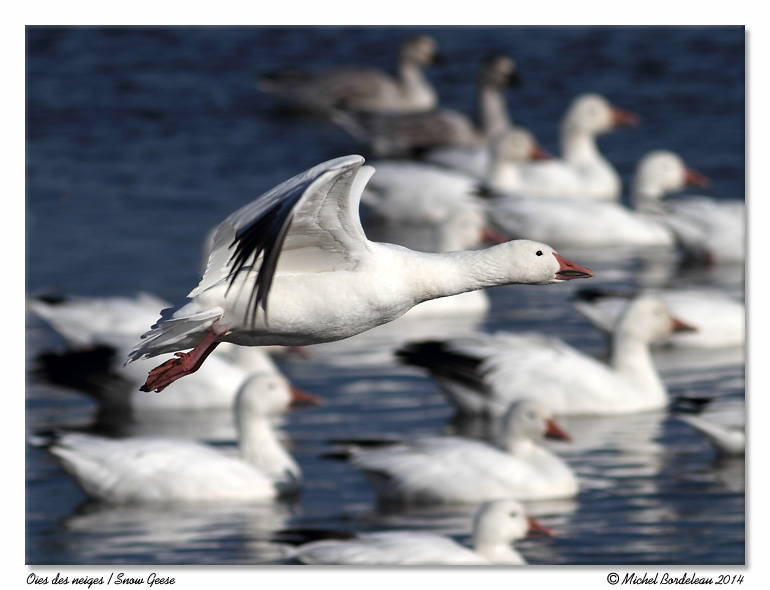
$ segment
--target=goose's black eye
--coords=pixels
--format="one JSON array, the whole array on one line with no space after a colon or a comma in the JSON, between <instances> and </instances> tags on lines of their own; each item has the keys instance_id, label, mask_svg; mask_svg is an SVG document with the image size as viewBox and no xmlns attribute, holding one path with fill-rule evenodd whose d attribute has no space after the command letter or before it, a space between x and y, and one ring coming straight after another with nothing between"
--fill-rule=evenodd
<instances>
[{"instance_id":1,"label":"goose's black eye","mask_svg":"<svg viewBox=\"0 0 770 590\"><path fill-rule=\"evenodd\" d=\"M536 253L537 256L542 256L543 254L544 253L540 250L539 249Z\"/></svg>"}]
</instances>

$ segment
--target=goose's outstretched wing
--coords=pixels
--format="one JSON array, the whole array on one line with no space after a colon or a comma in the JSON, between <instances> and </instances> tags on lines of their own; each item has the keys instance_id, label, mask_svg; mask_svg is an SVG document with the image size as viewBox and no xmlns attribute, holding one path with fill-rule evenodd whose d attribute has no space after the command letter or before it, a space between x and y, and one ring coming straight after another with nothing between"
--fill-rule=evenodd
<instances>
[{"instance_id":1,"label":"goose's outstretched wing","mask_svg":"<svg viewBox=\"0 0 770 590\"><path fill-rule=\"evenodd\" d=\"M252 273L251 301L255 315L258 305L266 311L266 298L280 259L281 269L313 272L352 268L367 251L367 241L360 223L358 207L363 188L373 172L369 167L361 168L364 160L361 156L352 155L324 162L282 183L226 218L216 230L206 270L199 284L187 297L193 297L223 279L232 287L240 273Z\"/></svg>"}]
</instances>

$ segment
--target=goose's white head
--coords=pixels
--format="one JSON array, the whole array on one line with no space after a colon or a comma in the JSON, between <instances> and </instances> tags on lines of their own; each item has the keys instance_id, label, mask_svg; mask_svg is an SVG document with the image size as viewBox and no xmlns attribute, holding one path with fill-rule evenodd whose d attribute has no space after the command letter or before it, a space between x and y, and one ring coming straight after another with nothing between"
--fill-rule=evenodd
<instances>
[{"instance_id":1,"label":"goose's white head","mask_svg":"<svg viewBox=\"0 0 770 590\"><path fill-rule=\"evenodd\" d=\"M571 440L571 438L554 420L549 409L543 404L533 400L524 399L513 402L502 419L502 435L504 444L514 440L525 439L537 441L547 437L562 440Z\"/></svg>"},{"instance_id":2,"label":"goose's white head","mask_svg":"<svg viewBox=\"0 0 770 590\"><path fill-rule=\"evenodd\" d=\"M441 246L441 251L463 250L476 247L485 240L485 231L488 225L487 219L481 207L471 206L457 206L450 214L446 222L438 227Z\"/></svg>"},{"instance_id":3,"label":"goose's white head","mask_svg":"<svg viewBox=\"0 0 770 590\"><path fill-rule=\"evenodd\" d=\"M597 94L584 94L577 97L570 106L562 124L562 132L569 135L578 134L584 134L597 135L608 132L620 126L636 125L639 119L636 114L616 107L603 97Z\"/></svg>"},{"instance_id":4,"label":"goose's white head","mask_svg":"<svg viewBox=\"0 0 770 590\"><path fill-rule=\"evenodd\" d=\"M659 200L668 193L684 190L688 185L699 186L705 188L709 187L709 181L705 176L687 167L683 159L673 152L662 150L657 150L646 154L639 163L635 173L632 188L632 194L635 201L644 200Z\"/></svg>"},{"instance_id":5,"label":"goose's white head","mask_svg":"<svg viewBox=\"0 0 770 590\"><path fill-rule=\"evenodd\" d=\"M528 131L522 128L517 127L499 136L492 144L492 155L499 163L512 164L518 164L533 159L548 159L550 157L538 143L532 134Z\"/></svg>"},{"instance_id":6,"label":"goose's white head","mask_svg":"<svg viewBox=\"0 0 770 590\"><path fill-rule=\"evenodd\" d=\"M554 249L547 245L539 242L528 240L514 240L497 246L502 259L503 271L509 283L538 284L539 285L557 283L578 278L588 278L593 276L593 272L589 269L576 264L559 255Z\"/></svg>"},{"instance_id":7,"label":"goose's white head","mask_svg":"<svg viewBox=\"0 0 770 590\"><path fill-rule=\"evenodd\" d=\"M615 337L632 337L647 343L651 343L669 337L676 332L689 331L697 331L696 327L692 326L673 316L663 300L655 295L643 294L633 300L619 319L615 332Z\"/></svg>"},{"instance_id":8,"label":"goose's white head","mask_svg":"<svg viewBox=\"0 0 770 590\"><path fill-rule=\"evenodd\" d=\"M518 501L510 499L501 499L484 503L475 515L473 530L473 548L503 544L508 545L514 541L525 537L530 533L541 533L553 537L553 532L527 515L523 505Z\"/></svg>"},{"instance_id":9,"label":"goose's white head","mask_svg":"<svg viewBox=\"0 0 770 590\"><path fill-rule=\"evenodd\" d=\"M304 392L290 385L286 379L277 374L266 373L251 375L244 381L237 395L235 404L236 422L248 421L258 418L270 418L278 416L293 407L304 405L316 405L320 403L320 398Z\"/></svg>"}]
</instances>

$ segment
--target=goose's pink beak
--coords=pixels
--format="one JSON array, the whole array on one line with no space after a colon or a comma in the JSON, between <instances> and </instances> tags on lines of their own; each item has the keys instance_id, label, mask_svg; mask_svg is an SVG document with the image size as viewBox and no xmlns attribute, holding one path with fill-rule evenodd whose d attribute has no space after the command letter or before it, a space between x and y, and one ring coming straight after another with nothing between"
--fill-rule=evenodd
<instances>
[{"instance_id":1,"label":"goose's pink beak","mask_svg":"<svg viewBox=\"0 0 770 590\"><path fill-rule=\"evenodd\" d=\"M553 158L553 156L543 148L539 145L535 144L532 149L530 154L531 160L549 160Z\"/></svg>"},{"instance_id":2,"label":"goose's pink beak","mask_svg":"<svg viewBox=\"0 0 770 590\"><path fill-rule=\"evenodd\" d=\"M528 536L533 536L539 534L552 537L555 536L554 531L548 528L541 524L532 517L526 516L529 525Z\"/></svg>"},{"instance_id":3,"label":"goose's pink beak","mask_svg":"<svg viewBox=\"0 0 770 590\"><path fill-rule=\"evenodd\" d=\"M546 420L546 427L545 436L548 438L570 441L572 440L571 436L562 429L554 420L550 418Z\"/></svg>"},{"instance_id":4,"label":"goose's pink beak","mask_svg":"<svg viewBox=\"0 0 770 590\"><path fill-rule=\"evenodd\" d=\"M690 332L697 331L697 328L691 325L684 322L677 318L672 316L671 318L672 324L672 332Z\"/></svg>"},{"instance_id":5,"label":"goose's pink beak","mask_svg":"<svg viewBox=\"0 0 770 590\"><path fill-rule=\"evenodd\" d=\"M618 107L612 107L612 116L613 126L634 126L639 124L640 119L638 115L632 112L617 108Z\"/></svg>"},{"instance_id":6,"label":"goose's pink beak","mask_svg":"<svg viewBox=\"0 0 770 590\"><path fill-rule=\"evenodd\" d=\"M593 272L589 269L573 263L554 252L553 254L559 263L560 267L556 274L556 279L569 280L579 278L589 278L593 276Z\"/></svg>"},{"instance_id":7,"label":"goose's pink beak","mask_svg":"<svg viewBox=\"0 0 770 590\"><path fill-rule=\"evenodd\" d=\"M686 185L694 186L698 186L704 188L708 188L710 185L710 180L705 176L694 170L687 168L685 171L685 181Z\"/></svg>"},{"instance_id":8,"label":"goose's pink beak","mask_svg":"<svg viewBox=\"0 0 770 590\"><path fill-rule=\"evenodd\" d=\"M292 395L290 405L291 408L320 405L323 401L320 397L310 394L294 387L289 387Z\"/></svg>"}]
</instances>

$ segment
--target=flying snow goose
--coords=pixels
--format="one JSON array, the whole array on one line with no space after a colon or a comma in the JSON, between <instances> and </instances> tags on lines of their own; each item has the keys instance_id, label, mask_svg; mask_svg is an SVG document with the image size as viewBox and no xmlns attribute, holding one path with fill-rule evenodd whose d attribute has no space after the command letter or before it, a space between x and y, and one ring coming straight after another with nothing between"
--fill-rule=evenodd
<instances>
[{"instance_id":1,"label":"flying snow goose","mask_svg":"<svg viewBox=\"0 0 770 590\"><path fill-rule=\"evenodd\" d=\"M387 531L367 533L352 533L345 540L338 537L304 544L291 551L289 556L310 565L527 565L526 560L511 546L513 542L531 534L540 533L550 536L554 533L526 514L524 507L515 500L499 499L484 504L476 513L473 523L471 548L461 545L449 537L423 531Z\"/></svg>"},{"instance_id":2,"label":"flying snow goose","mask_svg":"<svg viewBox=\"0 0 770 590\"><path fill-rule=\"evenodd\" d=\"M565 259L545 244L524 240L507 242L482 250L441 253L414 252L402 247L366 240L357 211L363 187L374 172L360 156L348 156L325 162L285 182L229 216L219 225L207 268L199 284L189 294L185 304L161 311L161 318L132 351L127 362L192 348L190 353L181 352L152 371L142 389L160 391L175 380L196 370L221 341L250 346L269 345L306 345L343 339L397 318L422 301L493 286L516 283L548 284L592 276L592 272Z\"/></svg>"},{"instance_id":3,"label":"flying snow goose","mask_svg":"<svg viewBox=\"0 0 770 590\"><path fill-rule=\"evenodd\" d=\"M669 346L688 348L714 348L734 346L742 346L745 342L745 304L736 298L715 289L662 289L654 291L666 304L673 314L689 325L696 327L696 331L677 332L660 342ZM618 319L624 312L633 296L628 294L607 292L599 290L579 290L576 295L575 308L593 324L603 332L611 334Z\"/></svg>"},{"instance_id":4,"label":"flying snow goose","mask_svg":"<svg viewBox=\"0 0 770 590\"><path fill-rule=\"evenodd\" d=\"M646 155L641 161L637 169L631 195L636 209L648 211L661 217L663 223L673 231L679 244L692 259L713 263L742 263L745 259L745 205L744 201L718 199L702 196L678 197L662 200L669 193L682 190L687 184L708 188L710 182L701 174L687 167L681 157L671 151L657 150Z\"/></svg>"},{"instance_id":5,"label":"flying snow goose","mask_svg":"<svg viewBox=\"0 0 770 590\"><path fill-rule=\"evenodd\" d=\"M67 350L42 352L37 357L38 373L50 382L69 387L93 396L105 407L125 407L142 410L182 409L189 410L228 409L232 407L239 387L249 375L259 373L281 374L265 347L239 347L230 343L223 343L200 370L180 387L163 395L148 395L138 390L156 361L145 359L123 366L126 356L136 344L136 339L158 318L158 310L169 305L154 295L142 293L134 297L106 297L30 298L27 303L30 310L43 319L60 335L68 346Z\"/></svg>"},{"instance_id":6,"label":"flying snow goose","mask_svg":"<svg viewBox=\"0 0 770 590\"><path fill-rule=\"evenodd\" d=\"M423 72L423 68L436 62L439 57L438 46L434 39L426 35L417 35L406 39L401 46L396 66L396 77L375 68L359 67L338 68L316 73L311 73L295 69L285 70L262 76L258 81L259 90L288 101L301 109L327 115L334 109L342 108L375 113L403 113L429 111L438 105L437 94Z\"/></svg>"},{"instance_id":7,"label":"flying snow goose","mask_svg":"<svg viewBox=\"0 0 770 590\"><path fill-rule=\"evenodd\" d=\"M483 63L478 83L478 124L457 110L443 109L420 113L392 114L380 115L339 111L331 119L352 136L368 146L377 157L407 157L436 147L447 146L479 147L511 126L505 105L504 92L505 88L517 82L516 66L512 59L503 56L494 56Z\"/></svg>"},{"instance_id":8,"label":"flying snow goose","mask_svg":"<svg viewBox=\"0 0 770 590\"><path fill-rule=\"evenodd\" d=\"M482 441L461 437L427 437L378 448L352 452L351 462L364 473L380 500L387 503L423 504L457 503L461 504L478 503L501 497L508 497L524 501L574 497L578 492L577 480L569 465L539 443L544 436L560 439L569 440L569 436L553 421L549 411L543 404L525 399L512 403L503 420L497 447Z\"/></svg>"},{"instance_id":9,"label":"flying snow goose","mask_svg":"<svg viewBox=\"0 0 770 590\"><path fill-rule=\"evenodd\" d=\"M613 331L611 357L608 365L569 346L565 342L536 333L513 334L509 333L479 334L442 342L430 341L409 344L396 353L404 363L426 368L437 383L440 389L461 413L501 415L512 401L526 397L541 401L557 415L613 415L647 411L664 408L668 403L667 390L654 364L648 345L677 331L695 329L673 317L661 299L643 294L637 297L628 307Z\"/></svg>"},{"instance_id":10,"label":"flying snow goose","mask_svg":"<svg viewBox=\"0 0 770 590\"><path fill-rule=\"evenodd\" d=\"M207 445L190 441L141 437L122 439L111 439L83 433L61 434L48 449L90 498L110 503L252 501L269 500L298 490L301 477L300 468L278 440L270 421L285 411L293 403L317 403L317 399L301 395L291 396L276 375L255 375L245 382L238 394L234 409L239 442L240 457L227 455Z\"/></svg>"}]
</instances>

